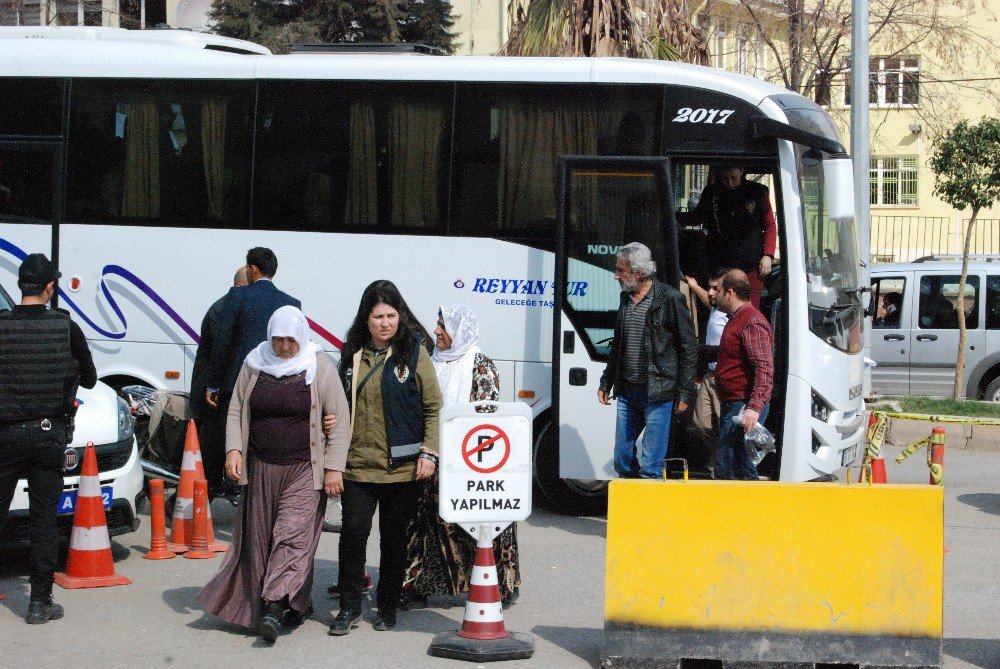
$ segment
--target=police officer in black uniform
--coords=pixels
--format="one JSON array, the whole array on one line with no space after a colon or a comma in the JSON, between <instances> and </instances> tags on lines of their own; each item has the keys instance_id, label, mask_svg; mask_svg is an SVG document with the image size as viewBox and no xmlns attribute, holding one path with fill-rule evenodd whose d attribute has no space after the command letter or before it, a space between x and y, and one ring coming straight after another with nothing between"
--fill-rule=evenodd
<instances>
[{"instance_id":1,"label":"police officer in black uniform","mask_svg":"<svg viewBox=\"0 0 1000 669\"><path fill-rule=\"evenodd\" d=\"M0 313L0 526L5 522L19 477L28 480L30 539L30 600L26 623L39 624L63 617L63 608L52 601L53 577L58 557L57 505L63 488L64 450L71 439L77 387L93 388L97 380L96 368L82 331L66 311L46 306L55 292L60 274L44 254L31 254L25 258L19 269L18 286L22 293L22 302L11 311Z\"/></svg>"},{"instance_id":2,"label":"police officer in black uniform","mask_svg":"<svg viewBox=\"0 0 1000 669\"><path fill-rule=\"evenodd\" d=\"M713 167L713 181L705 188L693 213L694 218L702 225L707 235L706 252L710 270L724 267L744 270L751 285L751 302L759 308L764 278L770 274L776 249L777 231L775 218L766 186L746 179L743 168L736 166Z\"/></svg>"}]
</instances>

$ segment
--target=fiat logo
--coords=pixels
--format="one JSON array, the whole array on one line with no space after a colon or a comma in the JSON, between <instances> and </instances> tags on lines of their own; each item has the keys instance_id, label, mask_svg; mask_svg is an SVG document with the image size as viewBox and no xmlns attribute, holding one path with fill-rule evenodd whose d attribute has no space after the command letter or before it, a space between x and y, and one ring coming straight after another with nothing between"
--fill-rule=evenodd
<instances>
[{"instance_id":1,"label":"fiat logo","mask_svg":"<svg viewBox=\"0 0 1000 669\"><path fill-rule=\"evenodd\" d=\"M66 448L64 455L64 467L66 471L72 471L79 465L79 455L76 449L72 448Z\"/></svg>"}]
</instances>

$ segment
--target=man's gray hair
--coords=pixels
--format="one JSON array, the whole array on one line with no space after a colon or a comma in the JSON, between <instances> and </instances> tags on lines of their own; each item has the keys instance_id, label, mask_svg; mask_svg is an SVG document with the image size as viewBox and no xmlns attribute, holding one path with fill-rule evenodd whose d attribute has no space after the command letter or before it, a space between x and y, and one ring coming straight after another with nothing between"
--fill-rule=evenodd
<instances>
[{"instance_id":1,"label":"man's gray hair","mask_svg":"<svg viewBox=\"0 0 1000 669\"><path fill-rule=\"evenodd\" d=\"M652 257L650 249L642 243L637 242L633 242L619 248L616 255L626 260L629 264L632 271L637 271L642 279L647 279L653 277L656 272L656 264Z\"/></svg>"}]
</instances>

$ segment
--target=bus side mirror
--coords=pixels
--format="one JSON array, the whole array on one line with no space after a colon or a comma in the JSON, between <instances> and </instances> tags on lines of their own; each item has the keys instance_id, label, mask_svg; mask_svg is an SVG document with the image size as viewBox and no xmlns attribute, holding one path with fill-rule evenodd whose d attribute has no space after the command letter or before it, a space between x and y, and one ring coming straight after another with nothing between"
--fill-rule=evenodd
<instances>
[{"instance_id":1,"label":"bus side mirror","mask_svg":"<svg viewBox=\"0 0 1000 669\"><path fill-rule=\"evenodd\" d=\"M828 158L823 163L825 203L828 217L833 220L853 219L855 217L853 166L851 158Z\"/></svg>"}]
</instances>

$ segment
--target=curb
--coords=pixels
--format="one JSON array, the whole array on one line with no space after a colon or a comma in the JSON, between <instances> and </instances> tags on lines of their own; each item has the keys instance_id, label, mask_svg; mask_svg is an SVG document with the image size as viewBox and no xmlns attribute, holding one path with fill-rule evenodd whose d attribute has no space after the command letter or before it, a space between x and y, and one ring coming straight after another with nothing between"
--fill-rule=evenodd
<instances>
[{"instance_id":1,"label":"curb","mask_svg":"<svg viewBox=\"0 0 1000 669\"><path fill-rule=\"evenodd\" d=\"M929 435L932 427L944 427L947 447L980 452L1000 452L1000 426L989 426L932 422L915 420L891 419L885 442L893 446L901 448Z\"/></svg>"}]
</instances>

